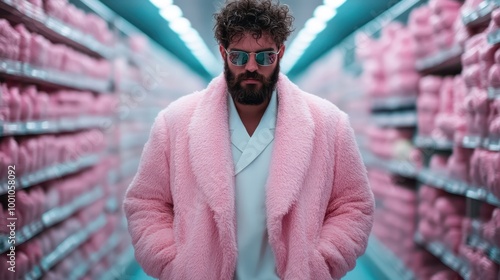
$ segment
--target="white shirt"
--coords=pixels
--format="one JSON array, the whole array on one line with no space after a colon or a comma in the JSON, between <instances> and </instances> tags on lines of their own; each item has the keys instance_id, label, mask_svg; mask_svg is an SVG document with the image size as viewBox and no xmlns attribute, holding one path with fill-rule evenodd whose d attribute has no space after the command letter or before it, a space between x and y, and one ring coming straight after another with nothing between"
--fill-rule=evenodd
<instances>
[{"instance_id":1,"label":"white shirt","mask_svg":"<svg viewBox=\"0 0 500 280\"><path fill-rule=\"evenodd\" d=\"M231 146L235 171L235 198L237 225L237 240L238 256L235 276L235 280L279 280L276 270L275 258L268 241L265 200L266 200L266 186L271 160L277 112L277 95L275 90L264 114L252 137L250 137L240 118L235 106L234 102L229 94L229 126L231 137Z\"/></svg>"}]
</instances>

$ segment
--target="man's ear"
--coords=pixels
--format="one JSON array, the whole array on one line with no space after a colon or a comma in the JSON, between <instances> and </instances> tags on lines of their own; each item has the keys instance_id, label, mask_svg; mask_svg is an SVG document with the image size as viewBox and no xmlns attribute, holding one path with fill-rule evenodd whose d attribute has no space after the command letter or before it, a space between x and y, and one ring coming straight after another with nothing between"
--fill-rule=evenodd
<instances>
[{"instance_id":1,"label":"man's ear","mask_svg":"<svg viewBox=\"0 0 500 280\"><path fill-rule=\"evenodd\" d=\"M281 50L279 54L279 55L280 60L283 56L285 52L286 47L284 44L281 46Z\"/></svg>"},{"instance_id":2,"label":"man's ear","mask_svg":"<svg viewBox=\"0 0 500 280\"><path fill-rule=\"evenodd\" d=\"M225 51L225 48L221 45L219 45L219 49L221 56L223 59L224 60L226 60L226 55L227 55Z\"/></svg>"}]
</instances>

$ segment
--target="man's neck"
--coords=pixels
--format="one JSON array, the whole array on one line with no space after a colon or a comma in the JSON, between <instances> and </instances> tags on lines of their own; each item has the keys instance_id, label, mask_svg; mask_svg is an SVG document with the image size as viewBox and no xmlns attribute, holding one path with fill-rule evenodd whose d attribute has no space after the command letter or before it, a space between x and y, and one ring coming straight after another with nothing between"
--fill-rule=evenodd
<instances>
[{"instance_id":1,"label":"man's neck","mask_svg":"<svg viewBox=\"0 0 500 280\"><path fill-rule=\"evenodd\" d=\"M261 119L265 112L270 100L268 100L259 105L251 105L241 104L237 102L234 102L236 108L241 120L247 131L250 137L256 129Z\"/></svg>"}]
</instances>

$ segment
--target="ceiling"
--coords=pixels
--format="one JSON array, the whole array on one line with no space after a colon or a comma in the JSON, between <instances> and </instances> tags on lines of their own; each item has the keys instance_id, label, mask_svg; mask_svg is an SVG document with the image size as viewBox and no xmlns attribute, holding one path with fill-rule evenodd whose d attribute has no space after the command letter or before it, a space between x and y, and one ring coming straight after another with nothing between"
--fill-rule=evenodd
<instances>
[{"instance_id":1,"label":"ceiling","mask_svg":"<svg viewBox=\"0 0 500 280\"><path fill-rule=\"evenodd\" d=\"M353 32L401 0L347 0L338 10L337 14L328 24L302 56L288 74L292 78L300 74L311 64ZM174 55L207 80L212 79L210 75L190 52L181 39L168 27L168 23L160 16L156 7L147 0L102 0L100 1L131 23ZM224 0L174 0L174 4L178 5L183 10L184 16L191 21L192 27L196 29L214 54L219 58L217 44L213 36L213 15L224 2ZM305 23L313 14L314 9L324 2L321 0L280 0L281 3L289 5L295 19L294 24L295 30L286 43L292 42L297 33L302 29Z\"/></svg>"}]
</instances>

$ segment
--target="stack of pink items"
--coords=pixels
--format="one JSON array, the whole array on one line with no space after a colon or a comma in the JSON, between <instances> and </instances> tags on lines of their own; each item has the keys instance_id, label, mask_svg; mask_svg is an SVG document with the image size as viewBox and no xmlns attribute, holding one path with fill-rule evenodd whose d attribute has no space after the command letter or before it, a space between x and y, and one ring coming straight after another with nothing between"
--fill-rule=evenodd
<instances>
[{"instance_id":1,"label":"stack of pink items","mask_svg":"<svg viewBox=\"0 0 500 280\"><path fill-rule=\"evenodd\" d=\"M105 247L109 243L109 239L117 227L118 218L113 215L107 215L107 220L106 225L93 234L91 237L76 250L71 253L55 266L51 270L49 273L44 276L44 279L70 279L70 275L81 265L87 263L92 259L95 258L95 254ZM99 263L90 265L89 270L92 266L99 265ZM92 279L99 279L96 277ZM105 261L102 258L101 261Z\"/></svg>"},{"instance_id":2,"label":"stack of pink items","mask_svg":"<svg viewBox=\"0 0 500 280\"><path fill-rule=\"evenodd\" d=\"M466 88L462 76L456 76L454 77L447 77L442 80L442 84L439 93L438 109L435 121L434 122L435 129L431 133L432 138L437 139L445 139L446 141L453 142L460 144L464 136L466 127L466 112L464 104L464 100L466 95Z\"/></svg>"},{"instance_id":3,"label":"stack of pink items","mask_svg":"<svg viewBox=\"0 0 500 280\"><path fill-rule=\"evenodd\" d=\"M68 134L50 135L44 135L16 140L12 137L5 137L0 140L0 166L6 170L9 164L16 164L16 175L20 176L29 174L57 164L70 164L86 156L100 154L106 149L106 141L105 136L101 130L89 130L86 131ZM5 179L7 174L2 174L0 179Z\"/></svg>"},{"instance_id":4,"label":"stack of pink items","mask_svg":"<svg viewBox=\"0 0 500 280\"><path fill-rule=\"evenodd\" d=\"M462 228L462 224L465 218L465 197L452 195L438 189L428 186L421 186L419 191L420 195L420 202L418 208L419 217L418 230L426 243L439 242L456 255L462 242L463 233Z\"/></svg>"},{"instance_id":5,"label":"stack of pink items","mask_svg":"<svg viewBox=\"0 0 500 280\"><path fill-rule=\"evenodd\" d=\"M31 271L35 267L39 265L42 258L53 252L64 240L79 232L95 219L103 212L106 200L102 199L95 202L89 207L82 210L75 215L61 223L48 229L16 248L16 274L7 270L7 258L6 254L0 255L0 279L12 280L19 279ZM57 277L47 279L66 279Z\"/></svg>"},{"instance_id":6,"label":"stack of pink items","mask_svg":"<svg viewBox=\"0 0 500 280\"><path fill-rule=\"evenodd\" d=\"M76 174L44 183L40 185L17 191L16 196L16 216L18 220L17 226L18 230L22 227L36 222L40 222L43 214L52 209L65 206L72 205L81 196L98 187L106 191L106 174L108 170L104 164L99 164L89 169ZM0 208L0 217L5 218L0 221L2 225L7 221L8 210ZM0 228L0 234L7 234L8 227L4 226Z\"/></svg>"},{"instance_id":7,"label":"stack of pink items","mask_svg":"<svg viewBox=\"0 0 500 280\"><path fill-rule=\"evenodd\" d=\"M495 61L495 55L498 51L498 46L491 45L487 42L486 33L480 33L470 38L465 45L465 52L462 58L463 70L462 75L468 90L465 100L467 128L467 136L482 139L488 137L489 121L491 117L489 113L490 107L490 101L488 98L488 88L495 87L499 84L500 78L500 74L498 66Z\"/></svg>"},{"instance_id":8,"label":"stack of pink items","mask_svg":"<svg viewBox=\"0 0 500 280\"><path fill-rule=\"evenodd\" d=\"M475 149L473 153L471 158L469 175L470 181L474 186L485 189L493 194L498 198L500 198L500 153L481 149Z\"/></svg>"},{"instance_id":9,"label":"stack of pink items","mask_svg":"<svg viewBox=\"0 0 500 280\"><path fill-rule=\"evenodd\" d=\"M420 76L415 69L415 64L417 45L413 37L409 35L407 28L401 24L393 22L387 25L382 31L381 37L377 40L370 38L357 36L358 43L363 40L362 45L357 48L357 55L363 65L363 69L362 80L367 94L373 97L410 96L415 96L418 89L418 83Z\"/></svg>"},{"instance_id":10,"label":"stack of pink items","mask_svg":"<svg viewBox=\"0 0 500 280\"><path fill-rule=\"evenodd\" d=\"M44 7L46 14L60 20L84 33L92 36L100 42L106 45L111 46L114 42L114 37L106 22L103 19L92 13L87 14L83 11L71 4L66 0L44 0Z\"/></svg>"},{"instance_id":11,"label":"stack of pink items","mask_svg":"<svg viewBox=\"0 0 500 280\"><path fill-rule=\"evenodd\" d=\"M369 150L374 154L381 158L386 159L408 159L410 154L411 140L413 135L413 131L408 129L380 128L374 126L370 126L367 130L368 146Z\"/></svg>"},{"instance_id":12,"label":"stack of pink items","mask_svg":"<svg viewBox=\"0 0 500 280\"><path fill-rule=\"evenodd\" d=\"M0 116L0 121L11 122L21 122L43 120L57 120L63 118L74 118L86 116L90 117L93 116L108 117L112 116L116 107L117 100L115 95L107 94L103 94L97 95L91 92L61 89L61 90L46 92L33 85L11 83L6 84L0 84L0 88L2 93L1 99Z\"/></svg>"},{"instance_id":13,"label":"stack of pink items","mask_svg":"<svg viewBox=\"0 0 500 280\"><path fill-rule=\"evenodd\" d=\"M453 141L461 143L465 129L465 107L463 101L466 94L466 89L463 80L461 76L451 77L425 76L420 81L420 90L417 102L418 121L419 133L420 136L431 137L437 140L452 142Z\"/></svg>"},{"instance_id":14,"label":"stack of pink items","mask_svg":"<svg viewBox=\"0 0 500 280\"><path fill-rule=\"evenodd\" d=\"M27 63L38 67L57 70L68 73L85 75L91 77L103 79L109 79L111 74L111 66L110 62L104 59L97 59L77 51L65 45L58 44L54 44L39 34L30 33L22 23L12 27L8 21L4 19L0 19L0 58Z\"/></svg>"},{"instance_id":15,"label":"stack of pink items","mask_svg":"<svg viewBox=\"0 0 500 280\"><path fill-rule=\"evenodd\" d=\"M428 4L431 11L430 22L432 26L436 44L438 49L443 50L448 50L453 47L456 43L455 36L455 25L457 20L461 22L460 11L462 3L458 1L452 0L429 0Z\"/></svg>"},{"instance_id":16,"label":"stack of pink items","mask_svg":"<svg viewBox=\"0 0 500 280\"><path fill-rule=\"evenodd\" d=\"M463 224L464 235L473 237L481 243L480 248L476 245L476 247L472 247L464 243L460 246L459 251L460 255L470 263L470 279L496 279L500 276L499 272L499 266L487 256L485 251L483 249L499 248L500 242L500 209L488 204L481 204L478 217L475 218L473 222L465 220Z\"/></svg>"},{"instance_id":17,"label":"stack of pink items","mask_svg":"<svg viewBox=\"0 0 500 280\"><path fill-rule=\"evenodd\" d=\"M460 254L470 265L470 269L469 271L470 275L470 279L490 279L494 280L499 278L499 266L486 256L484 252L480 250L470 247L464 244L460 248Z\"/></svg>"},{"instance_id":18,"label":"stack of pink items","mask_svg":"<svg viewBox=\"0 0 500 280\"><path fill-rule=\"evenodd\" d=\"M437 115L439 111L439 96L443 82L443 78L435 76L425 76L420 80L419 85L420 90L417 102L417 112L418 132L420 136L431 137L433 132L435 128L435 120Z\"/></svg>"},{"instance_id":19,"label":"stack of pink items","mask_svg":"<svg viewBox=\"0 0 500 280\"><path fill-rule=\"evenodd\" d=\"M411 270L418 279L428 279L437 273L442 272L450 272L451 270L444 265L434 256L416 244L413 240L416 231L417 215L417 196L416 192L400 185L394 184L394 179L387 173L373 169L369 169L368 173L368 177L377 202L373 232L377 239L384 244L384 246L391 250L395 256L403 262L407 269Z\"/></svg>"},{"instance_id":20,"label":"stack of pink items","mask_svg":"<svg viewBox=\"0 0 500 280\"><path fill-rule=\"evenodd\" d=\"M417 8L413 9L410 13L408 21L408 28L409 32L413 37L415 41L416 45L416 49L415 54L417 59L428 57L432 55L437 52L437 45L436 45L433 27L430 19L432 11L428 5L424 5Z\"/></svg>"}]
</instances>

